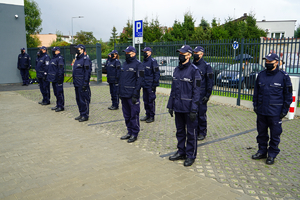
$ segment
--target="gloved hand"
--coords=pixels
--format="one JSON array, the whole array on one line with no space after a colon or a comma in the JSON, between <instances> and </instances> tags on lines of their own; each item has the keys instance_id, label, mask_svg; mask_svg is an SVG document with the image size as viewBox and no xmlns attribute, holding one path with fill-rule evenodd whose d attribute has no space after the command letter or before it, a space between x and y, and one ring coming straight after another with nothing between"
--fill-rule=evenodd
<instances>
[{"instance_id":1,"label":"gloved hand","mask_svg":"<svg viewBox=\"0 0 300 200\"><path fill-rule=\"evenodd\" d=\"M173 111L173 109L169 109L168 111L171 116L172 118L173 116L174 109Z\"/></svg>"},{"instance_id":2,"label":"gloved hand","mask_svg":"<svg viewBox=\"0 0 300 200\"><path fill-rule=\"evenodd\" d=\"M86 92L87 90L87 86L83 85L82 88L82 92Z\"/></svg>"},{"instance_id":3,"label":"gloved hand","mask_svg":"<svg viewBox=\"0 0 300 200\"><path fill-rule=\"evenodd\" d=\"M191 111L189 116L192 123L193 122L196 120L197 114L198 113L192 112Z\"/></svg>"},{"instance_id":4,"label":"gloved hand","mask_svg":"<svg viewBox=\"0 0 300 200\"><path fill-rule=\"evenodd\" d=\"M286 113L281 113L280 115L280 119L282 119L288 114Z\"/></svg>"},{"instance_id":5,"label":"gloved hand","mask_svg":"<svg viewBox=\"0 0 300 200\"><path fill-rule=\"evenodd\" d=\"M58 77L58 84L62 84L63 82L63 81L62 77Z\"/></svg>"},{"instance_id":6,"label":"gloved hand","mask_svg":"<svg viewBox=\"0 0 300 200\"><path fill-rule=\"evenodd\" d=\"M253 111L257 114L257 107L254 107Z\"/></svg>"},{"instance_id":7,"label":"gloved hand","mask_svg":"<svg viewBox=\"0 0 300 200\"><path fill-rule=\"evenodd\" d=\"M153 93L154 92L156 92L156 87L154 85L152 88Z\"/></svg>"},{"instance_id":8,"label":"gloved hand","mask_svg":"<svg viewBox=\"0 0 300 200\"><path fill-rule=\"evenodd\" d=\"M137 100L137 98L133 97L132 98L132 103L135 104L136 104Z\"/></svg>"},{"instance_id":9,"label":"gloved hand","mask_svg":"<svg viewBox=\"0 0 300 200\"><path fill-rule=\"evenodd\" d=\"M204 104L206 104L209 100L209 98L205 96L205 97L202 98L203 105Z\"/></svg>"}]
</instances>

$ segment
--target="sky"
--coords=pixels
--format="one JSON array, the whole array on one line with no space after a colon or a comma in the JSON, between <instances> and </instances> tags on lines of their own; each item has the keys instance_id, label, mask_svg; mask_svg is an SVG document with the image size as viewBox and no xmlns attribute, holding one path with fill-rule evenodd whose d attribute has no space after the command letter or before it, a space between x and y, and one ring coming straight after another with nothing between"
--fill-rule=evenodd
<instances>
[{"instance_id":1,"label":"sky","mask_svg":"<svg viewBox=\"0 0 300 200\"><path fill-rule=\"evenodd\" d=\"M300 0L274 0L270 1L254 0L250 1L240 0L191 0L187 1L181 0L134 0L135 20L143 20L147 17L149 21L157 18L162 26L172 27L175 20L183 22L185 12L191 12L196 21L195 25L199 26L202 17L210 23L214 17L223 24L228 17L235 18L239 18L245 13L253 13L258 22L264 19L267 21L286 20L297 20L295 29L300 23ZM105 0L53 0L49 1L41 0L34 0L37 2L42 14L42 30L41 34L55 33L60 30L64 35L72 35L72 17L84 16L81 18L73 18L73 33L74 35L81 30L86 31L92 31L97 40L102 39L105 43L110 38L113 26L117 27L116 28L119 35L126 25L127 20L132 20L133 0L115 0L111 1Z\"/></svg>"}]
</instances>

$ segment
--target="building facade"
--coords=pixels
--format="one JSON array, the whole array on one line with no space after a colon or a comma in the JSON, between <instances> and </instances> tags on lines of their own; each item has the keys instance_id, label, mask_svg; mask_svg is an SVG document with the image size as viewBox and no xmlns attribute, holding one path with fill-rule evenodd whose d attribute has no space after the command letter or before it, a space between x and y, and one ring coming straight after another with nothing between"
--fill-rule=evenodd
<instances>
[{"instance_id":1,"label":"building facade","mask_svg":"<svg viewBox=\"0 0 300 200\"><path fill-rule=\"evenodd\" d=\"M27 46L26 41L25 21L24 4L24 0L0 0L0 33L1 37L0 42L1 40L0 57L0 84L15 83L21 83L22 79L19 71L17 68L18 55L21 53L20 49Z\"/></svg>"},{"instance_id":2,"label":"building facade","mask_svg":"<svg viewBox=\"0 0 300 200\"><path fill-rule=\"evenodd\" d=\"M273 38L278 39L283 38L294 37L294 34L296 23L297 20L285 20L271 21L261 20L263 21L258 21L256 22L257 26L266 32L268 38Z\"/></svg>"}]
</instances>

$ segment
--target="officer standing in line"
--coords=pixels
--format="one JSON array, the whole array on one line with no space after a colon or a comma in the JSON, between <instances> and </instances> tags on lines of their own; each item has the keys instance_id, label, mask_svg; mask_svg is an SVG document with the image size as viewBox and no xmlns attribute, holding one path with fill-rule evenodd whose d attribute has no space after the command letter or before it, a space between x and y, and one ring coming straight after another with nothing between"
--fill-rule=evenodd
<instances>
[{"instance_id":1,"label":"officer standing in line","mask_svg":"<svg viewBox=\"0 0 300 200\"><path fill-rule=\"evenodd\" d=\"M200 102L198 114L198 140L204 140L207 134L207 114L206 116L207 108L207 103L212 92L213 86L214 85L213 80L213 71L210 65L203 59L204 53L205 51L203 47L199 46L197 46L194 50L194 59L193 64L197 66L200 72L202 81L201 83L200 96Z\"/></svg>"},{"instance_id":2,"label":"officer standing in line","mask_svg":"<svg viewBox=\"0 0 300 200\"><path fill-rule=\"evenodd\" d=\"M43 98L43 100L38 104L45 105L49 105L50 103L50 85L49 81L46 80L50 58L47 53L47 49L45 46L41 46L43 47L40 47L40 54L36 67L36 75L38 79L39 83L40 90L42 94Z\"/></svg>"},{"instance_id":3,"label":"officer standing in line","mask_svg":"<svg viewBox=\"0 0 300 200\"><path fill-rule=\"evenodd\" d=\"M199 108L200 95L201 81L201 76L198 68L190 62L190 58L193 52L192 48L188 45L185 45L176 51L180 51L179 58L179 66L175 68L170 96L167 107L172 118L175 110L175 122L177 131L176 135L178 142L177 146L178 150L175 154L169 157L169 160L173 161L183 159L185 159L184 166L190 166L194 163L197 153L197 134L198 120L197 115Z\"/></svg>"},{"instance_id":4,"label":"officer standing in line","mask_svg":"<svg viewBox=\"0 0 300 200\"><path fill-rule=\"evenodd\" d=\"M107 73L107 82L109 83L111 98L112 102L112 106L108 107L109 110L117 110L119 107L119 98L117 93L118 88L118 84L119 80L118 79L120 71L121 64L119 60L119 56L117 51L115 50L113 50L110 54L110 58L107 63L106 67Z\"/></svg>"},{"instance_id":5,"label":"officer standing in line","mask_svg":"<svg viewBox=\"0 0 300 200\"><path fill-rule=\"evenodd\" d=\"M91 95L89 83L90 82L91 70L91 62L88 56L84 54L85 50L85 46L81 44L78 45L74 47L77 48L76 53L77 54L76 59L73 66L73 82L75 89L76 100L79 110L80 114L79 116L74 119L80 122L87 121L89 117L89 106L91 99Z\"/></svg>"},{"instance_id":6,"label":"officer standing in line","mask_svg":"<svg viewBox=\"0 0 300 200\"><path fill-rule=\"evenodd\" d=\"M29 84L29 70L31 67L31 59L29 55L25 52L25 48L21 48L21 54L18 55L18 62L17 67L20 71L20 72L23 82L22 86L28 86Z\"/></svg>"},{"instance_id":7,"label":"officer standing in line","mask_svg":"<svg viewBox=\"0 0 300 200\"><path fill-rule=\"evenodd\" d=\"M56 112L64 111L64 94L63 90L64 72L64 60L60 53L60 49L59 47L55 47L53 48L52 49L52 58L50 61L49 67L48 70L47 81L52 82L52 84L53 90L57 100L56 102L56 106L50 109L57 111Z\"/></svg>"},{"instance_id":8,"label":"officer standing in line","mask_svg":"<svg viewBox=\"0 0 300 200\"><path fill-rule=\"evenodd\" d=\"M155 59L151 57L152 51L153 50L149 47L145 47L142 51L144 52L144 57L143 66L145 71L145 75L144 80L142 84L143 91L143 95L144 107L146 112L146 116L141 119L141 121L145 121L148 123L154 122L155 111L156 87L159 86L159 82L160 74L159 67L156 60Z\"/></svg>"},{"instance_id":9,"label":"officer standing in line","mask_svg":"<svg viewBox=\"0 0 300 200\"><path fill-rule=\"evenodd\" d=\"M260 72L257 77L254 90L253 101L254 111L257 115L257 126L258 136L256 137L259 149L256 154L252 155L252 159L258 159L267 158L266 163L270 165L273 164L276 157L279 154L280 150L278 147L280 142L280 136L282 132L282 118L287 115L290 105L292 102L292 86L291 81L289 75L285 72L279 69L279 58L276 54L272 53L266 56L266 61L265 65L266 69ZM269 142L268 127L270 130L270 140Z\"/></svg>"},{"instance_id":10,"label":"officer standing in line","mask_svg":"<svg viewBox=\"0 0 300 200\"><path fill-rule=\"evenodd\" d=\"M123 115L125 119L125 123L127 127L128 133L120 138L121 140L125 140L129 143L136 141L140 130L139 118L140 108L140 100L139 102L140 94L140 90L141 86L144 76L144 71L142 63L136 58L136 50L133 46L129 46L124 50L125 52L126 60L123 64L121 68L119 82L119 96L121 100L122 106Z\"/></svg>"}]
</instances>

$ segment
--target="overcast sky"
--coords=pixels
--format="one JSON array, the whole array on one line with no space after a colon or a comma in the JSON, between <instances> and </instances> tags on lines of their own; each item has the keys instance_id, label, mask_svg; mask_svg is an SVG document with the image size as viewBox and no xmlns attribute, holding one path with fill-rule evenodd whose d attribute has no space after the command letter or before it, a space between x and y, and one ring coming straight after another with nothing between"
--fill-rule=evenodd
<instances>
[{"instance_id":1,"label":"overcast sky","mask_svg":"<svg viewBox=\"0 0 300 200\"><path fill-rule=\"evenodd\" d=\"M135 0L135 20L144 20L146 16L150 20L157 17L162 26L171 27L176 19L183 23L184 13L190 11L195 19L195 25L199 26L202 16L210 23L214 17L222 23L229 17L239 18L245 13L254 13L257 20L260 21L264 19L268 21L281 20L297 20L296 25L298 28L300 21L300 0L274 0L270 1L254 0L250 1L238 0L191 0L187 1L181 0ZM111 29L115 26L119 35L128 20L132 20L132 4L133 0L114 0L110 1L104 0L53 0L49 1L41 0L36 0L42 13L42 34L54 33L58 30L62 32L66 35L72 34L72 17L81 16L85 18L73 19L73 34L81 30L86 31L92 31L95 37L104 41L108 41L111 35Z\"/></svg>"}]
</instances>

